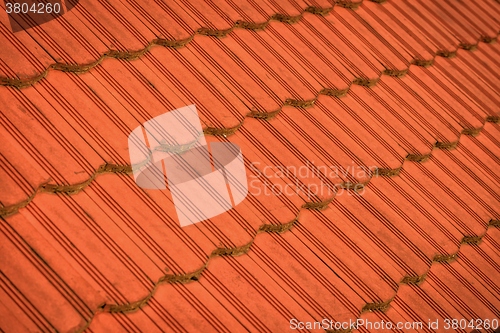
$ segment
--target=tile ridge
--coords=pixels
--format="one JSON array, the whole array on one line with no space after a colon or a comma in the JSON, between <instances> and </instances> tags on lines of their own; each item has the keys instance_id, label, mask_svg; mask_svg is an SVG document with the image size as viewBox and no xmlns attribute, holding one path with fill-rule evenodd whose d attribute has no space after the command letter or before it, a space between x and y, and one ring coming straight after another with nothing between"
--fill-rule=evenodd
<instances>
[{"instance_id":1,"label":"tile ridge","mask_svg":"<svg viewBox=\"0 0 500 333\"><path fill-rule=\"evenodd\" d=\"M199 27L193 34L186 38L178 40L169 40L162 38L156 38L149 42L143 49L132 51L127 51L109 50L103 53L98 59L86 64L74 64L54 63L49 65L44 71L29 78L20 79L5 77L0 77L0 86L10 86L18 88L24 88L33 85L47 76L49 70L56 70L64 72L81 73L87 72L102 62L105 58L113 58L123 60L134 60L140 57L149 51L153 46L162 46L170 48L179 48L184 47L192 41L196 35L210 36L220 38L224 37L235 29L239 28L249 30L264 30L271 21L277 21L290 24L297 23L306 12L311 14L325 16L335 7L324 7L307 6L299 15L288 15L277 13L270 16L266 21L259 23L238 20L234 22L232 27L225 29L213 29L206 27ZM347 0L341 0L335 4L345 8L356 9L361 4L363 0L357 3L353 3Z\"/></svg>"},{"instance_id":2,"label":"tile ridge","mask_svg":"<svg viewBox=\"0 0 500 333\"><path fill-rule=\"evenodd\" d=\"M79 329L78 332L83 332L89 327L96 314L101 313L120 313L124 314L138 310L147 304L162 284L173 284L178 283L185 284L198 281L201 276L207 267L210 261L217 257L229 256L235 257L247 254L256 238L260 233L276 233L281 234L290 230L295 224L299 222L300 210L293 220L283 225L262 224L256 231L252 239L247 243L241 246L230 248L216 248L208 257L205 263L199 268L189 273L173 275L166 274L159 278L149 293L141 299L136 301L124 304L104 304L99 306L93 313L84 326ZM485 228L484 233L478 236L464 236L455 253L447 255L435 255L427 270L423 274L416 276L404 276L399 283L392 297L385 301L377 302L368 302L360 309L360 313L356 319L359 319L365 312L385 312L396 297L401 286L419 285L424 282L431 269L434 264L450 263L458 259L462 245L480 245L481 240L486 236L490 228L500 228L500 220L495 220L491 219ZM340 332L336 330L326 330L326 332ZM344 332L352 332L348 330Z\"/></svg>"},{"instance_id":3,"label":"tile ridge","mask_svg":"<svg viewBox=\"0 0 500 333\"><path fill-rule=\"evenodd\" d=\"M75 194L79 192L89 185L98 175L106 173L125 174L131 174L133 170L134 166L141 165L149 160L146 160L133 166L129 165L122 165L110 163L106 163L98 167L94 173L86 180L82 182L74 184L51 184L47 181L39 185L28 198L18 203L6 206L0 207L0 219L15 214L22 208L26 207L34 198L39 193L56 193ZM392 71L388 74L384 74L387 70L381 72L378 78L368 80L361 78L356 79L345 89L322 88L312 100L298 100L289 98L284 101L282 106L276 110L268 112L251 111L244 117L264 120L270 120L277 116L286 106L298 108L306 108L314 105L321 95L340 98L346 96L352 85L359 85L368 87L372 87L371 82L377 83L382 75L386 75L399 78L398 73L407 73L411 64L407 69L401 70L394 74L397 71ZM463 129L455 142L436 142L429 153L420 155L412 154L408 154L399 167L393 169L377 168L375 173L380 176L394 176L399 175L405 161L420 162L425 162L430 158L434 149L445 149L450 150L456 148L462 135L473 136L479 135L485 123L489 122L494 123L500 123L500 116L494 115L489 115L484 119L483 126L478 128ZM235 126L228 128L223 128L207 127L203 129L204 135L222 136L226 137L234 134L244 125L245 118L240 123ZM369 183L370 179L368 181L358 184L352 186L361 188ZM421 63L412 65L418 66L429 67ZM345 183L340 186L344 188ZM433 65L433 57L432 62L429 66Z\"/></svg>"},{"instance_id":4,"label":"tile ridge","mask_svg":"<svg viewBox=\"0 0 500 333\"><path fill-rule=\"evenodd\" d=\"M269 17L267 21L260 23L248 22L240 20L234 22L233 26L227 29L216 30L205 27L201 27L195 31L192 35L186 38L178 40L169 40L162 38L156 38L149 42L143 49L132 51L127 51L109 50L103 53L98 59L86 64L73 64L55 63L51 64L42 72L31 77L22 79L6 77L0 77L0 86L5 86L14 87L19 89L28 87L35 84L46 77L50 70L54 70L79 74L87 72L102 63L103 59L110 58L125 60L134 60L139 58L149 51L153 46L161 46L169 48L181 48L186 46L193 40L196 35L210 36L218 38L224 37L235 29L239 28L249 30L264 30L271 21L277 21L290 24L294 24L300 21L300 20L306 12L315 15L326 16L333 10L335 5L345 8L354 10L358 8L364 0L357 2L352 2L348 0L339 0L331 7L325 7L307 6L300 14L293 16L276 13ZM478 41L474 44L464 43L460 43L456 49L451 51L447 50L438 50L435 55L450 58L455 57L458 49L462 49L472 51L476 50L478 42L489 43L494 43L500 34L499 31L495 37L481 35ZM408 70L409 67L402 70L385 70L382 74L400 77L407 73L401 73ZM426 67L432 64L433 60L413 59L413 65ZM385 3L387 0L368 0L379 4Z\"/></svg>"},{"instance_id":5,"label":"tile ridge","mask_svg":"<svg viewBox=\"0 0 500 333\"><path fill-rule=\"evenodd\" d=\"M447 255L435 255L427 270L423 274L416 276L404 276L398 285L392 297L385 301L369 303L366 303L362 308L359 316L354 321L361 318L361 315L367 312L384 312L388 310L391 304L395 299L401 287L414 285L417 286L423 283L426 279L432 267L436 264L451 263L458 259L461 247L465 245L473 245L480 246L480 241L487 235L489 228L500 228L500 220L494 220L492 218L486 226L484 233L478 236L464 236L455 253ZM352 329L344 330L340 331L336 330L328 330L327 328L326 333L352 332Z\"/></svg>"},{"instance_id":6,"label":"tile ridge","mask_svg":"<svg viewBox=\"0 0 500 333\"><path fill-rule=\"evenodd\" d=\"M99 175L109 173L130 175L136 165L144 165L149 160L146 160L135 165L122 165L110 163L106 163L99 166L96 170L87 180L73 184L52 184L47 181L39 185L27 199L11 205L0 207L0 218L4 218L16 214L20 209L24 208L40 193L49 193L58 194L60 193L70 195L76 194L83 190L93 182ZM465 129L460 133L459 137L456 141L448 143L436 142L429 153L420 155L412 154L408 154L403 161L400 166L392 169L384 168L377 168L373 171L375 176L388 177L398 176L403 168L405 161L423 163L430 159L433 149L448 150L454 150L458 145L462 135L475 136L479 134L483 127L476 129ZM338 184L339 188L350 190L361 190L368 185L373 177L366 181L358 183L346 182ZM334 198L330 198L320 202L307 202L300 208L311 209L316 209L319 207L327 206ZM485 122L500 123L500 117L492 116L488 116ZM230 131L235 131L241 124L230 129ZM206 132L212 132L212 129Z\"/></svg>"},{"instance_id":7,"label":"tile ridge","mask_svg":"<svg viewBox=\"0 0 500 333\"><path fill-rule=\"evenodd\" d=\"M92 316L78 332L82 332L87 329L95 316L98 312L113 313L125 313L137 310L147 304L161 284L188 283L198 280L212 259L216 257L227 256L235 257L246 254L250 249L257 236L262 233L286 233L299 222L301 210L323 210L336 198L334 197L318 202L307 202L301 206L295 218L289 222L279 225L263 224L256 230L252 239L247 243L241 246L230 248L217 248L212 251L203 265L194 271L188 273L174 275L166 274L158 279L151 291L143 299L124 304L103 304L92 312ZM386 311L396 296L401 286L406 285L418 285L424 281L434 263L450 263L456 260L463 245L479 245L491 227L500 228L500 220L491 219L485 228L484 234L476 235L467 235L463 236L458 246L457 251L451 254L435 254L426 272L417 276L403 276L393 296L388 300L380 302L371 302L365 304L360 311L359 319L364 312ZM0 208L0 218L4 219L9 215L15 214L19 209L28 205L38 192L63 193L70 195L78 193L91 183L99 174L107 173L128 174L132 173L132 166L126 165L104 164L98 168L94 174L86 181L73 185L56 185L44 183L25 201L16 205ZM421 155L422 156L408 155L400 167L393 169L376 169L374 175L389 177L398 176L406 160L421 163L427 161L431 154ZM341 188L355 191L367 185L373 177L363 183L356 184L348 182L341 184ZM453 149L456 145L452 148L448 146L439 148L436 144L435 149Z\"/></svg>"}]
</instances>

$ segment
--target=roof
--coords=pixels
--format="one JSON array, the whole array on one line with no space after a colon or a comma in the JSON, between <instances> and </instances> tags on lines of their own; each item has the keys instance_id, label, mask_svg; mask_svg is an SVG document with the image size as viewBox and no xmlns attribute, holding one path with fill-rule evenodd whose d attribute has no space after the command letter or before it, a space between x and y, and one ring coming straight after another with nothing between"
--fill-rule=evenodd
<instances>
[{"instance_id":1,"label":"roof","mask_svg":"<svg viewBox=\"0 0 500 333\"><path fill-rule=\"evenodd\" d=\"M10 21L2 6L0 66L0 332L73 331L277 332L290 330L291 321L312 322L326 318L338 324L359 319L374 322L424 322L423 332L444 331L444 319L491 319L500 317L500 243L500 135L499 115L500 95L500 5L493 0L463 1L337 1L333 7L329 1L171 1L80 1L67 13L34 28L27 17ZM179 226L170 190L146 190L135 185L126 139L133 129L156 116L195 103L208 142L231 142L241 147L250 187L246 199L233 210L185 228ZM332 185L333 193L316 192L324 184ZM428 320L441 322L439 329L428 328ZM284 193L291 183L296 190ZM359 332L372 331L364 324Z\"/></svg>"}]
</instances>

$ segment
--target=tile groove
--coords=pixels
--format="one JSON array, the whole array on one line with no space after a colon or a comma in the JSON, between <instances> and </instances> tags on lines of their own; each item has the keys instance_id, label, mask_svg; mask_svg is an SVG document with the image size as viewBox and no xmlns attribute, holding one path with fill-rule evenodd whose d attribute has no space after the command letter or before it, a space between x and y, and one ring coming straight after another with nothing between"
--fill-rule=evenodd
<instances>
[{"instance_id":1,"label":"tile groove","mask_svg":"<svg viewBox=\"0 0 500 333\"><path fill-rule=\"evenodd\" d=\"M75 194L79 192L89 185L100 174L106 173L127 174L132 173L133 166L127 165L120 165L109 163L105 163L96 170L88 180L76 184L68 185L62 185L43 183L25 200L9 206L0 207L0 217L6 217L17 213L19 209L26 207L34 198L39 193L56 193ZM350 85L348 88L342 89L323 88L312 100L302 101L289 98L284 101L282 106L276 110L268 112L251 111L245 116L249 118L269 120L277 116L285 106L298 107L304 108L313 106L316 100L322 95L341 98L347 94L350 89ZM207 127L203 129L204 134L209 135L226 137L232 135L237 132L244 123L244 119L234 127L224 128ZM459 141L461 135L468 135L475 136L479 134L483 127L471 129L463 129L456 141L450 143L436 142L434 147L440 149L451 149L455 148ZM364 86L371 87L376 84L382 75L396 76L389 74L384 74L387 70L380 73L378 78L368 80L360 78L355 79L351 84L356 84ZM404 160L400 167L393 169L377 168L375 174L381 176L397 176L404 164ZM424 162L428 160L432 154L432 150L427 154L420 155L410 154L406 156L405 160L416 162ZM429 67L433 64L434 59L423 61L414 61L413 66ZM500 116L490 116L485 117L485 122L500 123ZM409 70L410 65L407 69L396 71L401 73ZM369 180L363 184L359 184L364 186L369 182ZM438 56L438 51L434 57Z\"/></svg>"},{"instance_id":2,"label":"tile groove","mask_svg":"<svg viewBox=\"0 0 500 333\"><path fill-rule=\"evenodd\" d=\"M207 260L201 267L194 271L189 273L177 275L165 275L158 279L150 293L143 298L137 301L125 304L104 304L98 307L86 324L77 332L84 332L89 326L96 314L101 312L108 313L126 313L135 311L146 305L153 296L161 284L184 284L198 281L211 260L216 257L229 256L234 257L247 254L256 238L261 233L283 233L288 231L299 221L300 211L294 220L280 226L265 224L261 225L252 239L246 244L238 247L230 248L217 248L209 255ZM480 245L480 240L487 234L489 227L500 228L500 221L491 219L488 224L484 233L479 236L464 237L455 253L448 255L436 255L433 259L426 272L418 276L404 276L400 282L392 297L385 301L379 302L366 303L362 308L359 315L356 319L359 319L361 315L367 312L385 312L397 296L399 289L403 286L419 285L424 282L432 267L436 263L450 263L456 260L459 256L460 249L464 245L476 246ZM329 333L340 332L336 330L324 330ZM349 330L344 332L350 332Z\"/></svg>"},{"instance_id":3,"label":"tile groove","mask_svg":"<svg viewBox=\"0 0 500 333\"><path fill-rule=\"evenodd\" d=\"M99 58L92 62L85 64L74 64L54 63L49 65L43 72L32 77L23 79L4 77L0 77L0 86L7 86L14 87L19 89L31 86L38 82L47 76L50 70L56 70L64 72L79 73L84 73L99 65L105 58L113 58L123 60L135 60L142 56L155 46L161 46L169 48L181 48L186 46L198 35L209 36L219 38L224 37L235 29L239 28L250 30L264 30L271 21L277 21L290 24L294 24L300 21L303 15L306 13L323 16L328 15L334 8L333 6L324 8L320 7L308 6L299 15L291 16L277 13L273 15L266 21L261 23L247 22L240 20L236 21L233 26L227 29L217 30L204 27L199 28L190 36L184 39L178 40L169 40L161 38L154 39L146 45L143 49L132 51L127 51L109 50L103 53ZM437 50L436 56L451 58L455 57L458 49L473 51L477 48L477 43L473 44L460 43L456 50L452 51L444 50ZM356 9L361 5L362 1L358 2L353 2L345 0L341 0L334 5L349 9ZM387 70L381 73L379 77L383 74L400 77L404 76L410 67L400 70ZM414 59L412 65L427 67L433 64L433 60ZM489 43L495 43L498 35L494 37L488 36L480 36L478 42ZM364 81L366 79L357 79L352 83L371 86L377 83L370 80ZM376 3L383 3L387 0L370 0Z\"/></svg>"},{"instance_id":4,"label":"tile groove","mask_svg":"<svg viewBox=\"0 0 500 333\"><path fill-rule=\"evenodd\" d=\"M30 203L38 193L49 193L58 194L60 193L70 195L77 194L88 186L101 174L111 173L118 174L131 174L135 165L121 165L109 163L105 163L97 168L95 172L86 180L82 182L74 184L51 184L47 182L40 184L28 198L22 201L12 205L0 207L0 218L4 218L15 214ZM398 176L403 166L405 161L423 163L430 159L432 155L432 150L427 154L418 155L412 154L408 154L400 166L394 169L378 168L373 171L375 176L389 177ZM228 129L221 129L211 128L204 130L205 134L210 135L221 135L228 136L234 133L243 123ZM340 184L340 188L347 189L361 189L371 181L371 179L361 183L355 183L347 182ZM446 143L436 142L434 148L450 150L456 148L460 140L460 136L457 141ZM465 129L461 135L477 136L483 127L471 130ZM322 206L321 202L307 202L301 208L311 209L317 206ZM498 117L486 119L487 122L498 123ZM251 115L252 118L268 120L269 118ZM264 113L256 113L261 116ZM331 202L328 198L326 201Z\"/></svg>"}]
</instances>

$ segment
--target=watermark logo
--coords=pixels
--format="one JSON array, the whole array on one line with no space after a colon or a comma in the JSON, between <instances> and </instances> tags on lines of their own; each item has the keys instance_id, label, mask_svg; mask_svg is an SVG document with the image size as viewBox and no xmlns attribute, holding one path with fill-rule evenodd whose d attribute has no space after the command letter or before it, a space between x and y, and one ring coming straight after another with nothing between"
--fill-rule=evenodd
<instances>
[{"instance_id":1,"label":"watermark logo","mask_svg":"<svg viewBox=\"0 0 500 333\"><path fill-rule=\"evenodd\" d=\"M345 166L325 165L316 165L310 161L306 161L305 165L294 165L290 166L278 165L263 165L259 162L253 162L249 165L251 173L249 181L249 194L256 196L291 196L298 195L309 201L316 201L319 199L327 199L333 196L348 195L364 195L367 181L371 179L377 167L362 166L353 164Z\"/></svg>"},{"instance_id":2,"label":"watermark logo","mask_svg":"<svg viewBox=\"0 0 500 333\"><path fill-rule=\"evenodd\" d=\"M248 186L243 157L240 149L236 144L215 142L208 145L205 139L195 105L190 105L158 116L135 128L128 138L128 144L134 179L139 187L147 189L167 189L167 182L171 192L176 211L181 227L203 221L227 211L239 204L246 196L248 192Z\"/></svg>"}]
</instances>

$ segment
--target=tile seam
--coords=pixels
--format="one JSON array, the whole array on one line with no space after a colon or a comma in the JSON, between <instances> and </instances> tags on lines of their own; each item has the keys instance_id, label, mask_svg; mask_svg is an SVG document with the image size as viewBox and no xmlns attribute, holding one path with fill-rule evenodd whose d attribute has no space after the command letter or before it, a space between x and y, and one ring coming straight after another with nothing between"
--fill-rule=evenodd
<instances>
[{"instance_id":1,"label":"tile seam","mask_svg":"<svg viewBox=\"0 0 500 333\"><path fill-rule=\"evenodd\" d=\"M281 234L290 230L299 221L300 211L294 219L284 225L277 226L277 225L262 224L256 232L254 236L248 243L238 247L230 248L217 248L209 255L206 262L199 268L194 271L188 273L176 275L170 275L166 274L158 279L151 291L146 296L139 300L125 304L102 304L93 312L92 316L87 322L78 332L83 332L89 327L95 316L99 313L119 313L124 314L136 311L148 304L149 300L153 297L159 287L163 284L185 284L198 281L205 270L208 266L210 261L217 257L221 257L228 256L235 257L247 254L256 238L260 233L277 233ZM479 246L481 240L487 235L489 228L500 228L500 220L495 220L491 219L485 229L485 232L476 238L480 240L471 242L465 241L466 235L459 245L456 252L450 255L444 256L435 256L428 268L423 274L416 276L404 276L399 283L392 297L385 301L377 302L368 302L361 308L360 313L356 319L359 319L365 312L383 312L387 311L397 295L401 287L414 285L418 286L424 282L431 269L434 264L450 263L458 259L461 247L465 245L475 246ZM337 332L350 332L352 331L324 330L329 333Z\"/></svg>"},{"instance_id":2,"label":"tile seam","mask_svg":"<svg viewBox=\"0 0 500 333\"><path fill-rule=\"evenodd\" d=\"M149 51L153 46L161 46L169 48L180 48L184 47L192 41L196 35L209 36L219 38L224 37L234 30L239 28L247 30L264 30L271 21L277 21L290 24L297 23L306 12L315 15L326 16L335 6L322 8L324 7L307 6L299 15L287 15L276 13L270 16L267 21L259 23L238 20L233 23L233 26L227 29L211 29L207 27L199 27L193 34L186 38L177 40L169 40L161 38L156 38L151 41L142 49L131 51L127 51L109 50L105 52L97 59L89 63L83 64L73 64L55 63L51 64L42 72L29 78L20 79L5 77L0 77L0 86L9 86L21 89L33 85L47 76L50 70L56 70L64 72L79 73L84 73L99 65L105 58L111 58L130 61L137 59ZM336 4L345 8L356 9L362 1L356 6L351 5L354 4L344 0Z\"/></svg>"},{"instance_id":3,"label":"tile seam","mask_svg":"<svg viewBox=\"0 0 500 333\"><path fill-rule=\"evenodd\" d=\"M281 225L263 224L257 229L252 239L246 244L238 247L230 248L215 248L208 257L206 262L198 269L189 273L177 275L164 275L157 281L149 294L143 298L137 301L124 304L103 304L93 311L92 316L78 332L84 332L89 326L96 314L100 312L109 313L126 313L134 311L146 305L153 296L161 284L188 283L197 281L212 259L216 257L229 256L235 257L246 254L250 249L257 236L261 233L284 233L290 230L299 220L301 210L321 210L326 208L333 201L335 197L319 202L308 202L301 206L297 216L291 221ZM394 295L389 300L381 302L369 302L364 305L360 311L359 319L364 312L386 311L392 302L396 297L401 286L406 285L418 285L425 281L426 277L435 263L450 263L456 260L463 245L480 245L481 241L486 235L489 228L493 227L500 228L500 220L492 220L488 224L484 233L478 236L463 236L456 252L448 255L435 255L427 271L418 276L403 276ZM55 185L43 184L45 191L55 193L64 193L69 195L77 193L90 184L98 174L107 173L127 174L131 173L131 167L117 165L105 164L99 168L93 176L86 181L78 184L75 188L70 185L59 187ZM395 174L377 172L377 176L388 176L390 177L398 175L403 166L393 169ZM7 216L1 214L4 212L0 209L0 218L4 218ZM345 188L352 189L352 185L346 185ZM36 194L36 192L29 198L30 202ZM364 187L371 179L362 184ZM336 331L326 330L326 332L340 332ZM405 159L405 161L412 161L412 159ZM28 201L23 207L30 203Z\"/></svg>"},{"instance_id":4,"label":"tile seam","mask_svg":"<svg viewBox=\"0 0 500 333\"><path fill-rule=\"evenodd\" d=\"M281 225L263 224L257 229L254 236L247 244L232 248L215 248L208 257L206 262L198 269L189 273L178 275L165 275L160 278L147 296L137 301L125 304L104 304L94 311L91 317L79 332L83 332L90 324L95 315L100 312L111 313L127 313L138 309L147 304L161 284L186 283L197 281L212 259L216 257L227 256L235 257L246 254L250 249L257 236L261 233L284 233L288 231L298 222L302 210L323 210L336 198L334 196L321 202L307 202L301 206L295 218L291 221ZM435 255L427 271L418 276L403 276L394 295L388 301L366 303L360 311L360 317L364 312L386 311L397 295L399 288L403 285L418 285L424 281L434 263L449 263L456 260L463 245L479 245L490 227L500 228L500 220L491 220L488 224L484 233L477 236L463 236L456 252L448 255ZM53 193L75 194L83 190L87 186L101 173L129 174L133 171L130 165L118 165L106 164L99 167L95 173L86 181L75 185L64 185L42 184L38 190ZM376 172L376 176L392 177L398 175L405 161L415 161L420 163L427 161L430 154L423 159L406 158L402 165L395 169ZM343 188L352 189L361 184L353 184L343 184ZM5 218L4 211L5 207L0 210L0 218ZM38 192L37 190L27 200L31 201ZM373 177L361 185L366 187ZM28 206L29 202L25 202L22 207ZM496 118L496 123L500 120Z\"/></svg>"},{"instance_id":5,"label":"tile seam","mask_svg":"<svg viewBox=\"0 0 500 333\"><path fill-rule=\"evenodd\" d=\"M491 219L487 225L484 233L479 236L475 236L476 239L470 242L466 240L467 236L464 237L458 247L456 252L452 254L444 256L438 255L435 256L432 261L426 272L418 276L405 276L400 282L393 296L387 300L381 302L367 303L362 309L359 316L354 321L361 318L361 315L367 312L385 312L389 309L390 305L395 299L401 287L407 286L418 286L425 281L431 269L434 264L448 264L458 259L459 259L459 253L463 245L479 246L481 241L487 234L490 228L500 228L500 220L495 220ZM352 332L352 329L344 330L327 330L324 331L330 333L348 333Z\"/></svg>"},{"instance_id":6,"label":"tile seam","mask_svg":"<svg viewBox=\"0 0 500 333\"><path fill-rule=\"evenodd\" d=\"M45 182L40 184L28 198L18 203L6 206L0 207L0 219L17 213L19 209L26 207L34 198L39 193L53 193L76 194L92 183L98 175L107 173L124 174L131 174L134 168L148 162L147 158L145 161L135 165L121 165L110 163L101 164L92 175L86 180L80 183L64 185L52 184ZM430 152L426 154L408 154L399 167L393 169L379 168L375 170L375 175L388 177L399 175L405 161L419 162L420 163L429 160L434 149L449 150L455 149L458 145L462 135L471 136L475 136L479 135L485 123L489 122L494 123L500 123L500 116L487 116L484 120L483 126L478 128L468 129L463 129L456 140L452 142L436 142ZM265 120L270 120L279 114L284 106L291 106L297 108L307 106L311 106L315 102L307 101L299 101L286 99L282 108L268 113L252 111L246 115L250 118ZM244 124L245 118L237 125L230 128L216 128L208 127L203 129L204 135L222 136L226 137L235 133ZM320 95L324 95L339 98L344 96L350 88L337 90L325 88L319 92L314 101L318 99ZM348 188L356 187L356 185L365 186L372 180L370 179L364 183L354 184L347 183L339 184L343 188Z\"/></svg>"},{"instance_id":7,"label":"tile seam","mask_svg":"<svg viewBox=\"0 0 500 333\"><path fill-rule=\"evenodd\" d=\"M433 58L429 60L414 59L412 63L407 68L400 70L395 70L387 69L380 72L378 77L370 79L360 78L355 78L347 88L342 89L324 88L317 93L315 97L309 100L298 100L291 98L287 98L279 108L273 111L263 112L255 111L251 111L247 113L242 121L235 126L228 128L219 128L207 126L203 131L205 135L222 136L226 137L235 134L243 125L246 118L253 118L265 120L270 120L277 116L287 106L307 108L313 106L318 99L322 95L334 97L342 97L347 95L352 85L358 85L370 88L375 86L383 75L400 78L404 77L407 73L412 65L426 68L432 66L436 57L439 56L450 58L454 57L447 56L441 51L437 51ZM464 129L461 134L472 135L478 135L473 133L478 129ZM487 116L486 122L498 122L498 116ZM19 89L23 87L14 85L5 84L4 79L0 78L0 86L11 86ZM437 143L442 147L445 143ZM102 58L96 62L97 63L102 62ZM46 77L46 72L41 76ZM452 52L456 52L460 47ZM478 43L482 41L480 39ZM74 71L72 73L78 73ZM491 40L496 41L496 39Z\"/></svg>"},{"instance_id":8,"label":"tile seam","mask_svg":"<svg viewBox=\"0 0 500 333\"><path fill-rule=\"evenodd\" d=\"M292 16L277 13L270 16L267 21L260 23L248 22L240 20L234 22L233 26L227 29L216 30L205 27L198 28L193 34L186 38L177 40L169 40L161 38L154 39L146 45L143 49L132 51L127 51L109 50L105 52L97 59L89 63L83 64L75 64L55 63L51 64L42 72L34 76L24 79L5 77L0 77L0 86L14 87L20 89L28 87L33 85L46 77L50 70L54 70L79 74L87 72L102 63L104 59L111 58L130 61L138 59L150 50L153 46L162 46L168 48L181 48L186 46L198 35L220 38L224 37L236 29L257 30L264 30L270 22L275 21L291 24L298 23L305 13L322 16L328 15L335 7L324 7L307 6L300 14ZM499 33L495 37L487 36L480 36L479 40L474 44L464 43L460 43L456 49L451 51L447 50L438 50L435 55L448 58L452 58L456 56L458 50L461 49L472 51L476 50L479 42L488 43L495 43ZM351 2L343 0L334 4L344 8L356 10L364 1L356 2ZM432 65L433 60L413 59L413 65L427 67ZM402 77L404 74L391 74L391 71L395 73L408 71L410 67L400 70L385 70L378 76L387 75ZM386 2L386 0L369 0L372 2L380 4Z\"/></svg>"}]
</instances>

